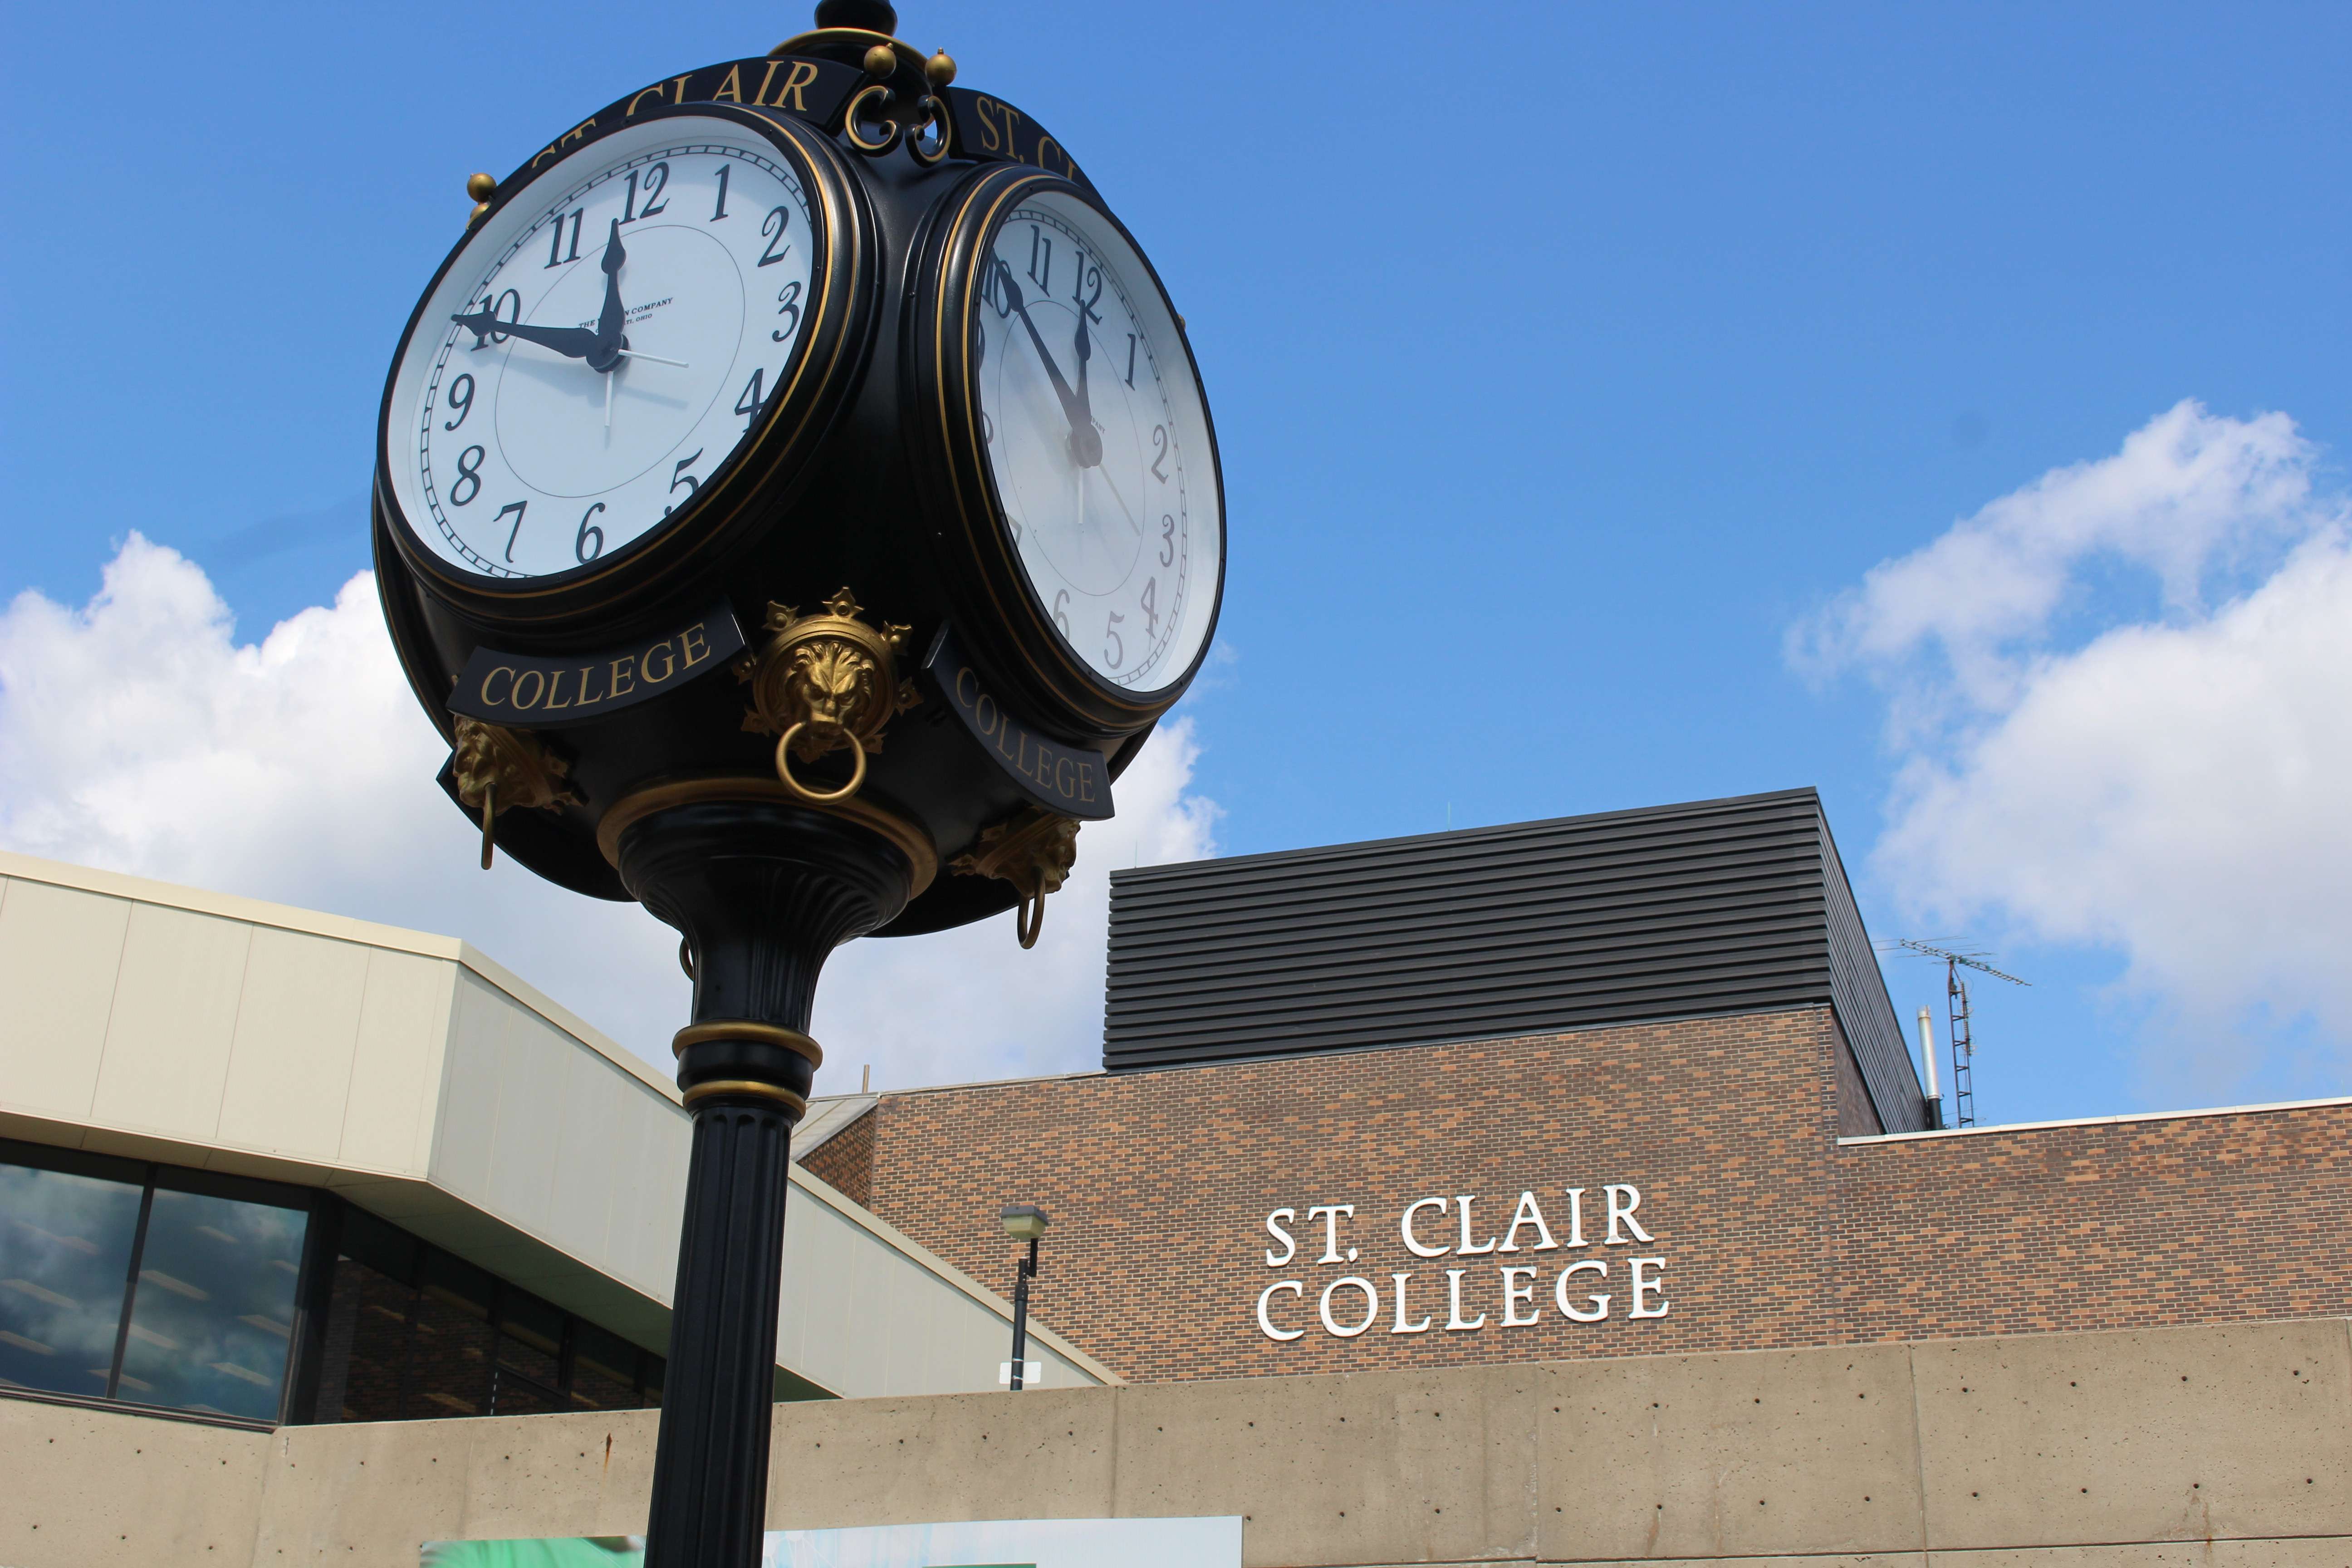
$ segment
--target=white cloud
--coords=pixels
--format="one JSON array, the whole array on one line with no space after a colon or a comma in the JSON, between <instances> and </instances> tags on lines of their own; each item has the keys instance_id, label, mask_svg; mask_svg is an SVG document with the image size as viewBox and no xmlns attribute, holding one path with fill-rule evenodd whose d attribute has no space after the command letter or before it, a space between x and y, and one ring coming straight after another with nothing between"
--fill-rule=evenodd
<instances>
[{"instance_id":1,"label":"white cloud","mask_svg":"<svg viewBox=\"0 0 2352 1568\"><path fill-rule=\"evenodd\" d=\"M1792 658L1811 670L1861 670L1887 693L1898 776L1875 862L1912 917L1948 924L1993 920L2045 941L2111 948L2126 959L2121 990L2168 1021L2142 1033L2145 1074L2166 1088L2221 1091L2249 1078L2308 1026L2344 1066L2352 1057L2352 542L2342 498L2315 486L2317 455L2283 414L2236 421L2185 402L2133 434L2116 456L2055 471L1983 509L1919 551L1874 568L1859 587L1791 637ZM2159 605L2126 612L2114 607L2133 577L2158 590Z\"/></svg>"},{"instance_id":2,"label":"white cloud","mask_svg":"<svg viewBox=\"0 0 2352 1568\"><path fill-rule=\"evenodd\" d=\"M676 935L639 910L556 890L502 858L490 874L476 869L478 837L433 782L446 752L408 692L382 627L372 576L355 575L334 600L283 621L257 644L238 644L228 611L196 564L133 533L106 569L100 594L78 609L27 592L0 612L0 845L27 853L464 937L649 1059L667 1065L668 1036L686 1020L688 989L676 962ZM1029 953L1016 948L1010 914L974 929L922 938L853 943L829 963L814 1026L832 1059L820 1089L852 1089L862 1061L890 1085L1087 1068L1098 1061L1108 869L1211 853L1215 806L1188 790L1198 746L1189 721L1165 725L1118 784L1119 816L1085 829L1072 882L1049 900L1045 939Z\"/></svg>"}]
</instances>

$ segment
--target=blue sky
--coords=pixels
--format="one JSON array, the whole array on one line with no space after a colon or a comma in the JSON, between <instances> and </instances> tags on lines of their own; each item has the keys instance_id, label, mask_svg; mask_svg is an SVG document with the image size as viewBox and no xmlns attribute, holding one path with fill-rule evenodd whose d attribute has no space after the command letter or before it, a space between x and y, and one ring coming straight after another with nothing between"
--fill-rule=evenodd
<instances>
[{"instance_id":1,"label":"blue sky","mask_svg":"<svg viewBox=\"0 0 2352 1568\"><path fill-rule=\"evenodd\" d=\"M2347 1092L2347 1018L2314 1003L2310 976L2203 993L2179 942L2160 954L1990 885L1953 901L1949 846L1936 877L1875 852L1923 756L1888 728L1910 667L1864 658L1801 669L1790 641L1866 578L2050 470L2104 458L2185 398L2230 421L2278 410L2300 427L2296 470L2326 499L2346 447L2347 11L2313 6L952 6L907 4L899 32L1053 128L1149 250L1191 324L1225 458L1233 553L1220 649L1188 712L1219 850L1246 852L1814 784L1823 794L1874 933L1965 937L2036 984L1979 990L1979 1111L1994 1121ZM585 111L661 75L764 48L803 25L798 7L529 5L172 7L98 4L18 9L6 58L1 452L11 510L0 533L0 590L81 606L132 529L203 567L251 642L366 565L362 503L380 385L403 320L466 217L465 174L506 171ZM2146 554L2084 554L2019 659L2066 658L2119 626L2180 627L2262 586L2294 542L2333 525L2324 504L2263 545L2221 551L2194 604L2162 592ZM1940 971L1887 960L1899 1013L1941 996Z\"/></svg>"}]
</instances>

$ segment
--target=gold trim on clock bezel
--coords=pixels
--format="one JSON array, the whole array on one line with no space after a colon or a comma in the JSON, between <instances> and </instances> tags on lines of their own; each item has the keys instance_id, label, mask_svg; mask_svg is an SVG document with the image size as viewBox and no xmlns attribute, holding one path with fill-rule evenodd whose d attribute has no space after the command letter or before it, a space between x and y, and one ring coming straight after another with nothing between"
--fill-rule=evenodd
<instances>
[{"instance_id":1,"label":"gold trim on clock bezel","mask_svg":"<svg viewBox=\"0 0 2352 1568\"><path fill-rule=\"evenodd\" d=\"M819 439L845 403L873 326L877 261L871 215L856 176L828 138L790 117L724 103L691 102L655 108L573 148L537 176L497 192L493 211L526 195L581 155L612 137L663 120L715 119L747 126L777 146L807 184L824 234L813 261L808 310L783 388L772 395L769 416L751 439L730 450L725 469L667 521L593 571L516 581L509 584L455 567L425 544L398 502L392 479L391 402L424 311L483 226L473 225L434 273L402 333L380 405L373 499L399 554L427 591L476 620L523 633L572 631L606 620L624 599L649 603L681 588L746 533L746 511L811 461Z\"/></svg>"},{"instance_id":2,"label":"gold trim on clock bezel","mask_svg":"<svg viewBox=\"0 0 2352 1568\"><path fill-rule=\"evenodd\" d=\"M1221 611L1227 552L1222 464L1204 386L1181 318L1144 249L1099 200L1067 179L1028 167L999 165L979 171L944 204L920 264L920 283L910 302L917 327L904 378L911 439L937 444L929 456L944 474L946 504L967 564L983 599L984 616L959 618L959 629L985 654L1006 641L1058 720L1109 737L1145 728L1180 699L1208 656ZM969 346L987 244L1005 212L1034 195L1048 192L1076 201L1112 227L1142 264L1144 283L1158 291L1192 376L1216 510L1216 579L1208 587L1207 622L1198 651L1181 674L1145 695L1105 682L1055 632L1012 541L981 437L979 386Z\"/></svg>"}]
</instances>

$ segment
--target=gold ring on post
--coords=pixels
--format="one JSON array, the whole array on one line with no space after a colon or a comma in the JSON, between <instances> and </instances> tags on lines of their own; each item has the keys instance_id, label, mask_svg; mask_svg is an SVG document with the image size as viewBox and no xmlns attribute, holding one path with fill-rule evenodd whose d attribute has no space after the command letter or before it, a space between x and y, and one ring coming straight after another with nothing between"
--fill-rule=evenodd
<instances>
[{"instance_id":1,"label":"gold ring on post","mask_svg":"<svg viewBox=\"0 0 2352 1568\"><path fill-rule=\"evenodd\" d=\"M845 786L831 792L814 792L795 779L790 770L789 748L794 737L808 726L804 721L792 724L778 742L775 753L775 762L779 778L788 790L809 803L823 805L845 801L857 794L866 777L867 763L866 749L854 732L845 729L835 731L849 744L855 755L852 775Z\"/></svg>"},{"instance_id":2,"label":"gold ring on post","mask_svg":"<svg viewBox=\"0 0 2352 1568\"><path fill-rule=\"evenodd\" d=\"M1042 890L1032 894L1024 894L1016 910L1016 934L1021 947L1024 950L1033 949L1041 933L1045 898Z\"/></svg>"},{"instance_id":3,"label":"gold ring on post","mask_svg":"<svg viewBox=\"0 0 2352 1568\"><path fill-rule=\"evenodd\" d=\"M885 108L891 102L893 94L886 85L877 82L863 89L851 99L845 114L844 133L852 145L862 153L875 156L885 154L897 145L904 130L894 121L888 121L888 134L878 141L870 142L860 132L859 115L870 100L876 100Z\"/></svg>"}]
</instances>

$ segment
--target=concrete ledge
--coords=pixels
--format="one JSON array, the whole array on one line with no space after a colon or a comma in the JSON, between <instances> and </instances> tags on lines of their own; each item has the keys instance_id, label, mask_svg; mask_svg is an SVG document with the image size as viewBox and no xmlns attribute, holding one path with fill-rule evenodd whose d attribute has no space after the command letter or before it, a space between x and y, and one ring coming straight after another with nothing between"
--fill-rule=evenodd
<instances>
[{"instance_id":1,"label":"concrete ledge","mask_svg":"<svg viewBox=\"0 0 2352 1568\"><path fill-rule=\"evenodd\" d=\"M1241 1513L1252 1568L1335 1568L1510 1563L1566 1568L1633 1561L1812 1568L2116 1568L2142 1564L2338 1568L2352 1563L2352 1323L2313 1321L1358 1374L837 1402L778 1407L769 1522L784 1528L1012 1517L1120 1517ZM630 1532L643 1527L656 1422L650 1412L298 1428L260 1435L0 1398L0 1563L44 1568L100 1561L277 1564L310 1560L412 1568L425 1539Z\"/></svg>"}]
</instances>

